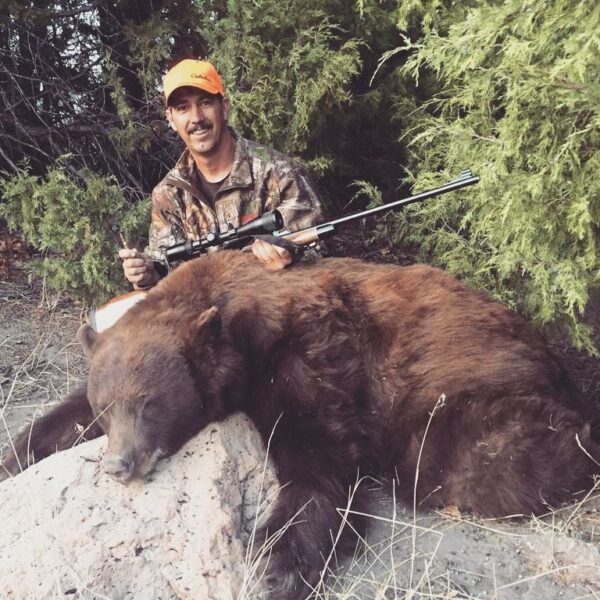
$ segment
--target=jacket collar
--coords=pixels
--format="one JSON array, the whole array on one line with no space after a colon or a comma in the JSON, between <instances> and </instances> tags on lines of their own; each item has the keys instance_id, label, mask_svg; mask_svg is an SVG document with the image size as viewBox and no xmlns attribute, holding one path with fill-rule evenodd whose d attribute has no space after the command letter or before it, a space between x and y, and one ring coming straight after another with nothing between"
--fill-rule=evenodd
<instances>
[{"instance_id":1,"label":"jacket collar","mask_svg":"<svg viewBox=\"0 0 600 600\"><path fill-rule=\"evenodd\" d=\"M247 187L252 185L253 181L251 167L251 158L249 153L247 141L236 131L230 127L229 130L235 141L234 159L231 171L223 185L222 189L230 187Z\"/></svg>"}]
</instances>

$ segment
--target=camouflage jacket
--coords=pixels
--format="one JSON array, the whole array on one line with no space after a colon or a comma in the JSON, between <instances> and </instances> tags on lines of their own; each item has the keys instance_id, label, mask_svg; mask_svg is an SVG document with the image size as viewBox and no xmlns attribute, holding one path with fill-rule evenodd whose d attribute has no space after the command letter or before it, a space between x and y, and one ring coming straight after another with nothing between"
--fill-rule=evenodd
<instances>
[{"instance_id":1,"label":"camouflage jacket","mask_svg":"<svg viewBox=\"0 0 600 600\"><path fill-rule=\"evenodd\" d=\"M216 194L213 207L196 183L195 163L188 150L184 151L176 165L154 189L152 196L152 220L146 253L156 262L165 265L164 248L183 241L200 239L212 231L225 232L231 225L235 228L276 207L282 213L285 228L292 231L311 226L323 221L322 205L314 190L306 170L281 153L243 138L231 128L236 143L233 167Z\"/></svg>"}]
</instances>

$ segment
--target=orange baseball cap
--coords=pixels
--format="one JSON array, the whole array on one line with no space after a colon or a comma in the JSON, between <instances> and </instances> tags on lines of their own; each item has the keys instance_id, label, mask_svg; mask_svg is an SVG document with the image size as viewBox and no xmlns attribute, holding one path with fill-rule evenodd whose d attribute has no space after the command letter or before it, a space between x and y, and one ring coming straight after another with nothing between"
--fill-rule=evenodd
<instances>
[{"instance_id":1,"label":"orange baseball cap","mask_svg":"<svg viewBox=\"0 0 600 600\"><path fill-rule=\"evenodd\" d=\"M225 91L221 78L213 65L208 61L189 59L184 59L168 71L164 77L163 84L165 99L167 103L172 92L181 87L188 86L194 87L205 91L211 94L218 94L225 95Z\"/></svg>"}]
</instances>

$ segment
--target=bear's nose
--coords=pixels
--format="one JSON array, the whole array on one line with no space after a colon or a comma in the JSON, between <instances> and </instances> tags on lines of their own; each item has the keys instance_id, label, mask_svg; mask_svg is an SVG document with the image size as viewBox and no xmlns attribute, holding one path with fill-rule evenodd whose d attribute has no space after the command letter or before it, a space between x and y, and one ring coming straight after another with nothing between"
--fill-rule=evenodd
<instances>
[{"instance_id":1,"label":"bear's nose","mask_svg":"<svg viewBox=\"0 0 600 600\"><path fill-rule=\"evenodd\" d=\"M133 473L134 467L134 463L132 459L121 456L113 455L105 455L102 461L102 465L103 471L120 481L124 482L130 479Z\"/></svg>"}]
</instances>

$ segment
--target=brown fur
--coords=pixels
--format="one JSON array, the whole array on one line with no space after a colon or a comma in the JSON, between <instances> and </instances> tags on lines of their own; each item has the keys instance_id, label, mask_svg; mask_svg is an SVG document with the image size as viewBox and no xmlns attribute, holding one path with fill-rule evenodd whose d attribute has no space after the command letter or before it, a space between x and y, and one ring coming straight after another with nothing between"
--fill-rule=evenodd
<instances>
[{"instance_id":1,"label":"brown fur","mask_svg":"<svg viewBox=\"0 0 600 600\"><path fill-rule=\"evenodd\" d=\"M104 468L123 481L150 471L157 456L172 453L204 426L239 409L248 413L266 440L273 430L272 453L284 488L268 524L269 532L280 528L305 504L301 520L279 542L269 570L277 583L276 598L302 598L307 592L300 578L314 582L339 520L336 509L346 505L349 487L360 474L397 470L406 497L411 497L420 452L418 498L426 506L454 505L485 515L538 513L589 486L597 467L577 446L576 435L596 458L600 453L591 438L579 400L558 363L548 354L541 339L520 317L437 269L423 266L403 267L375 265L348 259L332 259L271 274L249 257L236 252L223 252L193 261L175 271L106 333L97 335L85 328L80 338L91 355L87 397L110 441ZM38 460L74 426L65 409L58 420L47 414L34 430L30 445ZM86 397L82 391L73 400L81 413ZM431 414L442 393L446 403ZM4 466L14 470L14 457L9 457ZM23 437L17 443L17 453L23 452Z\"/></svg>"}]
</instances>

